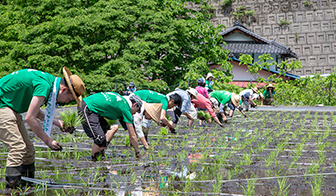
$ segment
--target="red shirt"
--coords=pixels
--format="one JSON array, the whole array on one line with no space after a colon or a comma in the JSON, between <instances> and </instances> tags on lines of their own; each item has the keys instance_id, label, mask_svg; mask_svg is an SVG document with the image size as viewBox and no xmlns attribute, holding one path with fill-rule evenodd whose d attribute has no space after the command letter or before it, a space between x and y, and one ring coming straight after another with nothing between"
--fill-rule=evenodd
<instances>
[{"instance_id":1,"label":"red shirt","mask_svg":"<svg viewBox=\"0 0 336 196\"><path fill-rule=\"evenodd\" d=\"M211 117L215 117L216 115L214 111L213 112L210 100L205 98L202 94L198 93L197 96L197 100L194 99L190 101L195 105L193 106L198 107L202 109L207 109L209 112L211 116Z\"/></svg>"}]
</instances>

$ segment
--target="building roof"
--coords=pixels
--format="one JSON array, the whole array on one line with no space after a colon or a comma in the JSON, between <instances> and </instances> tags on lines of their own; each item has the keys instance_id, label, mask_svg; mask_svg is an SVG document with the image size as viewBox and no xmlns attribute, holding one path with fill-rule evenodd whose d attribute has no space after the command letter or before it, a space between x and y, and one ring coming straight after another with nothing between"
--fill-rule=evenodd
<instances>
[{"instance_id":1,"label":"building roof","mask_svg":"<svg viewBox=\"0 0 336 196\"><path fill-rule=\"evenodd\" d=\"M300 79L300 76L299 76L285 72L285 76L293 79ZM264 67L262 67L262 71L263 70L270 72L274 74L280 74L280 71L270 70ZM240 60L234 57L230 57L230 59L234 61L241 62ZM250 65L252 65L251 63Z\"/></svg>"},{"instance_id":2,"label":"building roof","mask_svg":"<svg viewBox=\"0 0 336 196\"><path fill-rule=\"evenodd\" d=\"M232 53L258 53L265 54L263 53L272 54L278 54L282 55L286 57L298 58L297 54L293 52L290 48L278 43L278 42L268 40L254 33L249 29L248 29L240 23L236 21L231 29L228 30L220 33L222 36L224 38L232 34L236 33L240 33L255 40L256 41L250 42L230 41L226 41L226 45L222 44L222 47L228 50Z\"/></svg>"}]
</instances>

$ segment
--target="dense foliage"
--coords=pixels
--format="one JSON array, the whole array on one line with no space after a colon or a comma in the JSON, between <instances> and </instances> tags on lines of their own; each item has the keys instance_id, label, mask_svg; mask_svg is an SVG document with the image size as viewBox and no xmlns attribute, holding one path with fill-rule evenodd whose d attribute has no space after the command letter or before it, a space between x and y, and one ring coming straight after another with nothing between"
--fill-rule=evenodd
<instances>
[{"instance_id":1,"label":"dense foliage","mask_svg":"<svg viewBox=\"0 0 336 196\"><path fill-rule=\"evenodd\" d=\"M274 59L268 54L264 54L259 57L259 62L251 63L253 58L249 55L243 55L240 57L241 63L248 65L249 69L248 71L252 74L257 74L258 70L262 70L262 67L268 68L273 65L275 65L280 68L280 73L271 75L268 79L258 77L257 81L265 83L273 83L276 87L274 100L276 105L306 105L313 106L322 104L325 106L329 105L336 106L336 73L334 72L326 77L322 77L318 74L311 77L302 78L293 80L283 80L280 76L285 74L286 70L293 70L297 68L301 68L301 62L295 60L290 62L283 61L277 65L275 62L269 63L266 62ZM261 93L266 89L265 85L263 88L259 89Z\"/></svg>"},{"instance_id":2,"label":"dense foliage","mask_svg":"<svg viewBox=\"0 0 336 196\"><path fill-rule=\"evenodd\" d=\"M214 27L208 20L210 12L206 10L206 3L199 0L98 0L76 0L72 1L62 0L9 0L1 1L0 10L0 77L18 69L31 68L37 69L61 76L61 68L66 65L72 72L81 76L85 82L88 92L121 89L125 86L121 83L116 84L117 79L126 83L133 81L136 85L161 91L189 79L194 79L202 74L206 74L209 70L207 64L211 62L223 65L224 69L229 69L231 65L226 62L227 52L217 44L221 39L219 33L224 26ZM188 8L188 3L198 4L199 9L195 10Z\"/></svg>"}]
</instances>

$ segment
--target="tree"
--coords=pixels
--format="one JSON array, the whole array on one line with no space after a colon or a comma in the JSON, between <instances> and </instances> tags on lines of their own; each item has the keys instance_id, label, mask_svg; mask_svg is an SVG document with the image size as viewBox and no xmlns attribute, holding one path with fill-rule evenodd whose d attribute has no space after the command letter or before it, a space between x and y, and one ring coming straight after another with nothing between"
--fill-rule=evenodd
<instances>
[{"instance_id":1,"label":"tree","mask_svg":"<svg viewBox=\"0 0 336 196\"><path fill-rule=\"evenodd\" d=\"M0 70L1 76L18 69L32 68L41 70L61 76L61 67L66 66L73 72L81 76L85 82L88 92L95 90L100 91L113 90L116 79L127 82L132 81L145 87L160 91L171 85L177 85L187 79L194 79L209 72L208 66L210 62L222 65L224 69L232 69L227 61L227 51L220 46L221 38L219 33L224 26L215 27L208 20L210 13L203 9L194 10L188 7L188 3L200 4L201 8L206 6L206 2L201 1L169 0L112 0L108 1L80 0L69 1L65 0L8 0L0 5L0 26L2 30L0 34Z\"/></svg>"}]
</instances>

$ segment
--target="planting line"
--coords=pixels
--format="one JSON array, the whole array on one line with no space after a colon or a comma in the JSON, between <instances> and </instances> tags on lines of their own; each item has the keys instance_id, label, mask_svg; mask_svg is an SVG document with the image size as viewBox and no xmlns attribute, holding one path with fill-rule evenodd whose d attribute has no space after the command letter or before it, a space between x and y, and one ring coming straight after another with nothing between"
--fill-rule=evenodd
<instances>
[{"instance_id":1,"label":"planting line","mask_svg":"<svg viewBox=\"0 0 336 196\"><path fill-rule=\"evenodd\" d=\"M321 175L324 176L331 175L335 175L336 173L334 172L332 173L321 173L315 174L297 175L284 176L270 177L253 178L245 179L238 179L228 180L224 180L218 181L222 183L233 182L245 181L266 180L276 179L287 178L293 178L302 177L317 176ZM216 182L216 180L206 180L202 181L168 181L170 182L174 182L179 183L183 182L185 183L190 182L197 183L201 183Z\"/></svg>"},{"instance_id":2,"label":"planting line","mask_svg":"<svg viewBox=\"0 0 336 196\"><path fill-rule=\"evenodd\" d=\"M233 148L223 147L199 147L196 146L192 148L205 149L221 149L233 151L237 150L237 149ZM326 153L331 151L327 151L313 150L302 150L302 152L324 152ZM285 150L283 151L290 152L296 152L296 150L283 149ZM276 149L265 149L263 150L274 151L278 149ZM251 144L251 147L258 147L256 146L252 146ZM238 150L242 150L243 149L239 149Z\"/></svg>"}]
</instances>

